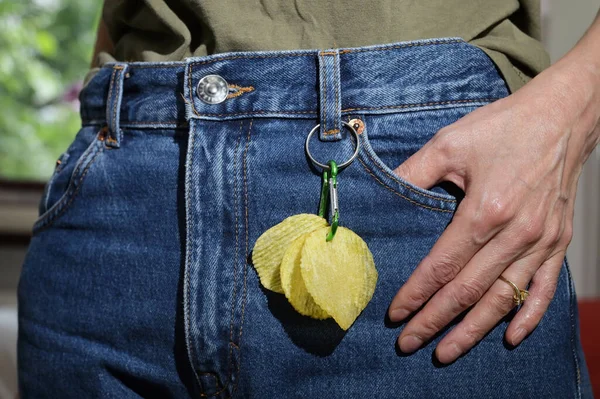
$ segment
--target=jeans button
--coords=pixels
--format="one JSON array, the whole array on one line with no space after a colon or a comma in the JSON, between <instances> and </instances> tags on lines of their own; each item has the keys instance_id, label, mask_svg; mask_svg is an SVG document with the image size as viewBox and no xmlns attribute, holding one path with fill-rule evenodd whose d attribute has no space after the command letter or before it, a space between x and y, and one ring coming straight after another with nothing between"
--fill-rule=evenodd
<instances>
[{"instance_id":1,"label":"jeans button","mask_svg":"<svg viewBox=\"0 0 600 399\"><path fill-rule=\"evenodd\" d=\"M210 104L217 104L222 102L226 99L229 92L228 84L225 79L218 75L207 75L200 80L197 86L197 96L204 102Z\"/></svg>"}]
</instances>

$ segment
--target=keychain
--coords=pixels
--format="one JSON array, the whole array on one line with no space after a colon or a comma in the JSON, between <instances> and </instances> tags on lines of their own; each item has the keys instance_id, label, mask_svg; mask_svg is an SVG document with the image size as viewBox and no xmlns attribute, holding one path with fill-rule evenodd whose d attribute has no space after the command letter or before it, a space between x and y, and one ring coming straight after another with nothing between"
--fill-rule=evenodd
<instances>
[{"instance_id":1,"label":"keychain","mask_svg":"<svg viewBox=\"0 0 600 399\"><path fill-rule=\"evenodd\" d=\"M378 276L371 253L366 244L357 234L339 224L340 211L338 205L338 173L352 162L358 154L360 142L357 132L349 123L343 122L354 136L356 147L350 159L339 165L332 160L325 164L320 163L313 158L309 149L310 139L319 126L315 126L307 136L305 147L306 153L314 165L322 169L322 186L318 214L301 214L290 216L280 223L270 228L259 237L254 248L252 258L262 285L269 290L284 294L296 311L303 315L318 319L333 318L342 329L347 330L370 301L374 292ZM326 210L328 203L331 216L331 225L326 218Z\"/></svg>"}]
</instances>

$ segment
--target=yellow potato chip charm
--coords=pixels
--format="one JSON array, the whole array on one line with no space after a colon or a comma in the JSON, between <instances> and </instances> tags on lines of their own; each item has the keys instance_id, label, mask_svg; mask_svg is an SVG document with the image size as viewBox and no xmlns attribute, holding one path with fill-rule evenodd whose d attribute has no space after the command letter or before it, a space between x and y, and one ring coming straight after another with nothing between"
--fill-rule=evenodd
<instances>
[{"instance_id":1,"label":"yellow potato chip charm","mask_svg":"<svg viewBox=\"0 0 600 399\"><path fill-rule=\"evenodd\" d=\"M326 166L314 160L310 153L308 146L310 138L319 126L318 124L309 134L306 143L306 151L309 158L317 166L323 167L323 181L318 215L306 214L295 215L270 228L258 238L253 251L252 260L262 285L269 290L284 294L297 313L317 319L333 318L342 329L347 330L354 322L371 299L374 293L378 276L372 255L365 242L355 233L345 227L338 227L339 217L337 190L337 172L350 164L358 154L359 146L358 135L352 126L344 122L354 135L356 146L355 151L351 158L339 166L332 160ZM328 199L332 221L330 226L325 218Z\"/></svg>"},{"instance_id":2,"label":"yellow potato chip charm","mask_svg":"<svg viewBox=\"0 0 600 399\"><path fill-rule=\"evenodd\" d=\"M378 274L374 264L373 257L365 242L356 234L347 228L339 227L334 240L326 241L324 237L325 233L322 228L309 234L304 243L301 254L301 272L306 288L316 305L332 316L342 329L347 330L371 299L375 289Z\"/></svg>"},{"instance_id":3,"label":"yellow potato chip charm","mask_svg":"<svg viewBox=\"0 0 600 399\"><path fill-rule=\"evenodd\" d=\"M280 270L281 262L288 247L295 239L322 227L328 226L326 219L313 214L299 214L287 218L282 222L272 227L260 236L256 242L252 255L252 260L255 268L264 287L274 292L283 293L280 278Z\"/></svg>"}]
</instances>

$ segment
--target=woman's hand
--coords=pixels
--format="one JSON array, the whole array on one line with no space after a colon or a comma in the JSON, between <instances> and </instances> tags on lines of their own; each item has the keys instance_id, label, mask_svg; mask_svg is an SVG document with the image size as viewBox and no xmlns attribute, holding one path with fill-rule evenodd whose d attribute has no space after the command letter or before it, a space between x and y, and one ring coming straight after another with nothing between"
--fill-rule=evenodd
<instances>
[{"instance_id":1,"label":"woman's hand","mask_svg":"<svg viewBox=\"0 0 600 399\"><path fill-rule=\"evenodd\" d=\"M474 305L461 322L446 335L436 348L437 358L444 363L451 362L474 346L514 307L512 286L497 278L502 275L524 290L531 281L530 295L507 328L506 340L517 346L539 323L554 295L567 246L571 240L574 205L577 183L583 164L600 140L600 93L600 60L591 60L588 46L595 46L594 57L598 57L598 38L594 41L581 43L570 54L538 76L514 94L478 109L453 124L442 129L425 146L396 169L398 176L426 189L442 181L451 181L465 191L465 196L447 229L397 294L390 305L389 316L392 321L401 321L425 304L404 328L399 338L401 351L413 352L464 311Z\"/></svg>"}]
</instances>

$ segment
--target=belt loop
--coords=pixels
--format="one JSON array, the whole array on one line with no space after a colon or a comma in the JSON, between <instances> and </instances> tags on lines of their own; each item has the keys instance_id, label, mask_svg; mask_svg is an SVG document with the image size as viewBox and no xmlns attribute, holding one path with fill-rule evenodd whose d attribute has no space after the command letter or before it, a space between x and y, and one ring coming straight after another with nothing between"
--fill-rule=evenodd
<instances>
[{"instance_id":1,"label":"belt loop","mask_svg":"<svg viewBox=\"0 0 600 399\"><path fill-rule=\"evenodd\" d=\"M123 90L123 81L127 71L128 65L123 63L114 64L111 77L106 104L106 119L108 126L108 137L105 145L119 149L122 137L122 132L120 128L120 112Z\"/></svg>"},{"instance_id":2,"label":"belt loop","mask_svg":"<svg viewBox=\"0 0 600 399\"><path fill-rule=\"evenodd\" d=\"M319 81L320 99L319 103L320 113L320 139L324 141L335 141L341 139L342 120L341 115L340 71L339 56L339 50L337 49L319 51Z\"/></svg>"}]
</instances>

